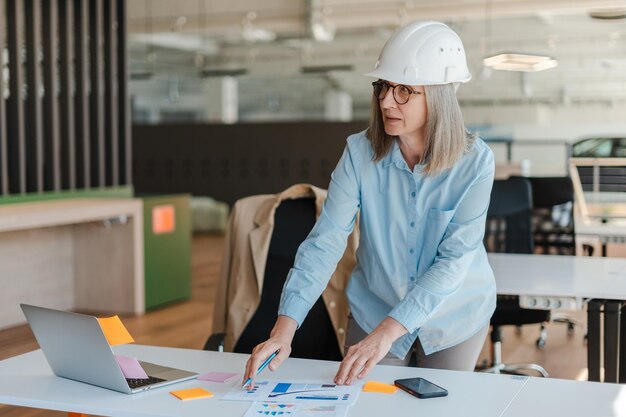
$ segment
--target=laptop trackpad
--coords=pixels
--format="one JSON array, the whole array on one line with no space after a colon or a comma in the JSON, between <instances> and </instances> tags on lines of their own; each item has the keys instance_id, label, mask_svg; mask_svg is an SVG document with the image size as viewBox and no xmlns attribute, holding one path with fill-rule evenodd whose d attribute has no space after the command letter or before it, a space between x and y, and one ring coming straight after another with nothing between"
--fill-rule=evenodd
<instances>
[{"instance_id":1,"label":"laptop trackpad","mask_svg":"<svg viewBox=\"0 0 626 417\"><path fill-rule=\"evenodd\" d=\"M169 381L184 378L195 375L197 375L196 373L168 367L163 366L147 362L140 361L141 365L145 371L149 376L163 379Z\"/></svg>"}]
</instances>

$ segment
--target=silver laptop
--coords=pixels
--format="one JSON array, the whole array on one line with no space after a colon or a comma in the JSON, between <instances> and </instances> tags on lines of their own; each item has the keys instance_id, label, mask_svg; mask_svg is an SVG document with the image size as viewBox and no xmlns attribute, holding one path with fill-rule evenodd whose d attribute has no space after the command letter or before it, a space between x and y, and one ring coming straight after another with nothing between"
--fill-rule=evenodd
<instances>
[{"instance_id":1,"label":"silver laptop","mask_svg":"<svg viewBox=\"0 0 626 417\"><path fill-rule=\"evenodd\" d=\"M53 372L58 376L117 391L130 394L194 378L196 373L139 361L149 378L147 379L126 379L103 332L97 319L91 316L21 304L22 310Z\"/></svg>"}]
</instances>

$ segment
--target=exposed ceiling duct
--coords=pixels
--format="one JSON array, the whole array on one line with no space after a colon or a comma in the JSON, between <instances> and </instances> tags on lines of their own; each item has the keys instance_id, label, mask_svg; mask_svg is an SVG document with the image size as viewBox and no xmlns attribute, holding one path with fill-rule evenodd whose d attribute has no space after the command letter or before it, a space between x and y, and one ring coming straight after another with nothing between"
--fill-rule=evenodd
<instances>
[{"instance_id":1,"label":"exposed ceiling duct","mask_svg":"<svg viewBox=\"0 0 626 417\"><path fill-rule=\"evenodd\" d=\"M530 75L534 92L529 100L561 101L562 91L568 91L568 103L603 100L626 101L626 29L616 9L624 10L624 1L583 0L483 0L476 2L453 0L246 0L134 0L128 4L132 79L147 79L150 73L179 74L185 83L193 83L201 77L244 75L247 88L244 100L266 95L267 79L281 80L275 87L278 94L300 94L307 97L319 97L319 89L328 74L337 75L337 87L353 96L355 106L368 107L371 94L367 80L359 75L370 71L385 41L403 21L421 19L439 19L449 24L460 34L466 49L473 81L459 90L460 99L481 102L526 99L519 85L519 74L483 67L483 59L501 52L531 52L544 57L558 57L558 68ZM606 12L607 8L615 12L599 20L589 16L600 17L594 10ZM153 4L147 19L146 4ZM314 82L317 73L321 83Z\"/></svg>"}]
</instances>

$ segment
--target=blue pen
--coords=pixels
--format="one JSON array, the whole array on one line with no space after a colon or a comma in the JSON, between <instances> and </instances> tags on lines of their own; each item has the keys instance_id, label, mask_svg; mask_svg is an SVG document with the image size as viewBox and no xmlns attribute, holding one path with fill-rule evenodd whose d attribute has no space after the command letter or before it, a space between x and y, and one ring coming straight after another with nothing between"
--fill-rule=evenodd
<instances>
[{"instance_id":1,"label":"blue pen","mask_svg":"<svg viewBox=\"0 0 626 417\"><path fill-rule=\"evenodd\" d=\"M277 350L270 355L259 367L256 374L258 376L265 368L271 361L271 360L275 358L279 352L279 350ZM253 378L248 378L242 386L242 387L246 387L247 386L252 382Z\"/></svg>"}]
</instances>

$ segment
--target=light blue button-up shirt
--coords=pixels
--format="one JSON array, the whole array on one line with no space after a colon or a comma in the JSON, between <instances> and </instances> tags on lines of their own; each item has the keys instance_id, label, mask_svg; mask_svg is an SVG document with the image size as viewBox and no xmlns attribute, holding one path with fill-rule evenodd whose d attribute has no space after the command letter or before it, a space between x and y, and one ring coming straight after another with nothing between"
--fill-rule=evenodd
<instances>
[{"instance_id":1,"label":"light blue button-up shirt","mask_svg":"<svg viewBox=\"0 0 626 417\"><path fill-rule=\"evenodd\" d=\"M491 151L482 140L477 139L470 150L449 170L437 175L423 175L423 165L416 165L413 171L408 168L396 140L391 151L381 161L373 162L374 151L364 132L349 136L343 155L332 175L327 197L320 217L307 238L301 245L284 287L278 314L292 317L300 325L324 289L345 250L347 238L352 231L357 214L360 209L360 242L356 255L357 263L346 291L353 317L368 334L387 316L394 318L409 331L392 345L391 352L398 357L405 357L418 336L426 355L462 343L487 325L495 308L496 298L495 280L482 242L486 216L494 175L494 159Z\"/></svg>"}]
</instances>

